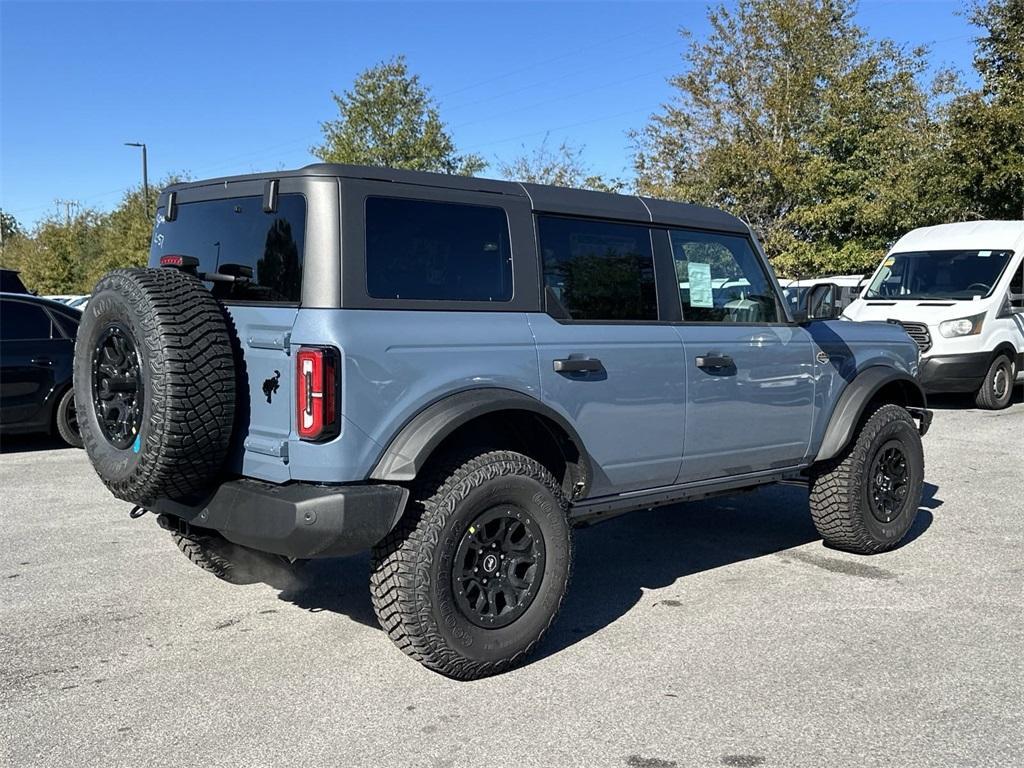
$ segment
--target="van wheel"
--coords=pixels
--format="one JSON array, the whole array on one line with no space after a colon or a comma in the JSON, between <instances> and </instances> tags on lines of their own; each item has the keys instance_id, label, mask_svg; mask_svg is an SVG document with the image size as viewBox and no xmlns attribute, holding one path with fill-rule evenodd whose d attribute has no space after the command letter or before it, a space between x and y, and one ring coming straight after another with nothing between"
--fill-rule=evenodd
<instances>
[{"instance_id":1,"label":"van wheel","mask_svg":"<svg viewBox=\"0 0 1024 768\"><path fill-rule=\"evenodd\" d=\"M980 408L992 410L1004 409L1009 406L1011 402L1016 373L1014 362L1006 354L1000 354L992 361L983 383L975 398L976 405Z\"/></svg>"},{"instance_id":2,"label":"van wheel","mask_svg":"<svg viewBox=\"0 0 1024 768\"><path fill-rule=\"evenodd\" d=\"M860 554L872 554L892 549L903 539L915 519L922 494L924 470L924 458L920 435L911 415L900 406L888 404L878 407L861 426L852 444L838 457L815 468L810 487L810 509L815 526L826 544L834 548Z\"/></svg>"},{"instance_id":3,"label":"van wheel","mask_svg":"<svg viewBox=\"0 0 1024 768\"><path fill-rule=\"evenodd\" d=\"M69 445L75 448L83 448L83 442L78 425L73 388L69 388L61 398L58 404L55 416L56 427L61 438Z\"/></svg>"},{"instance_id":4,"label":"van wheel","mask_svg":"<svg viewBox=\"0 0 1024 768\"><path fill-rule=\"evenodd\" d=\"M372 600L379 622L398 647L425 666L448 677L469 680L506 671L532 651L556 617L568 586L572 557L571 532L567 517L568 504L558 483L548 470L527 456L507 451L495 451L445 460L416 487L398 527L374 548L371 581Z\"/></svg>"}]
</instances>

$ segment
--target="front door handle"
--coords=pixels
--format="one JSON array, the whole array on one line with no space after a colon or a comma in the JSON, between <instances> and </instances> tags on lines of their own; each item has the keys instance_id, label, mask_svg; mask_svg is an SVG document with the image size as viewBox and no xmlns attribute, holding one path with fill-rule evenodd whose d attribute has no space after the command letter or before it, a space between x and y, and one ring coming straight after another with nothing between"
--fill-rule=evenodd
<instances>
[{"instance_id":1,"label":"front door handle","mask_svg":"<svg viewBox=\"0 0 1024 768\"><path fill-rule=\"evenodd\" d=\"M46 357L36 357L31 359L31 363L37 366L48 367L53 365L53 359Z\"/></svg>"},{"instance_id":2,"label":"front door handle","mask_svg":"<svg viewBox=\"0 0 1024 768\"><path fill-rule=\"evenodd\" d=\"M695 361L698 368L707 369L716 369L729 368L734 366L734 361L729 355L719 355L710 354L696 357Z\"/></svg>"},{"instance_id":3,"label":"front door handle","mask_svg":"<svg viewBox=\"0 0 1024 768\"><path fill-rule=\"evenodd\" d=\"M602 370L603 366L600 360L595 358L579 358L571 357L566 359L555 359L553 362L553 371L560 373L597 372Z\"/></svg>"}]
</instances>

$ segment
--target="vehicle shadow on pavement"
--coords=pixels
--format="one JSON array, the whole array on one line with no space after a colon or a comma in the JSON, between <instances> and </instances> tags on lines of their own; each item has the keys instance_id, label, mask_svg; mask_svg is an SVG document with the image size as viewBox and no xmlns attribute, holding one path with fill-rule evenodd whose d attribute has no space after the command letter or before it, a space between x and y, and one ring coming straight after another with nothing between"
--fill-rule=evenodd
<instances>
[{"instance_id":1,"label":"vehicle shadow on pavement","mask_svg":"<svg viewBox=\"0 0 1024 768\"><path fill-rule=\"evenodd\" d=\"M975 403L975 395L970 393L944 393L928 395L928 407L934 410L980 410ZM1016 405L1024 404L1024 383L1019 383L1015 386L1010 408Z\"/></svg>"},{"instance_id":2,"label":"vehicle shadow on pavement","mask_svg":"<svg viewBox=\"0 0 1024 768\"><path fill-rule=\"evenodd\" d=\"M311 560L295 573L293 582L278 594L279 599L311 612L327 611L345 615L357 622L374 627L379 627L370 600L368 581L370 570L369 553L345 558Z\"/></svg>"},{"instance_id":3,"label":"vehicle shadow on pavement","mask_svg":"<svg viewBox=\"0 0 1024 768\"><path fill-rule=\"evenodd\" d=\"M666 587L686 576L782 551L820 540L810 518L806 488L778 485L750 493L632 513L589 528L577 529L574 575L560 616L532 660L552 655L603 629L633 609L646 589ZM295 575L297 580L279 593L279 599L306 610L334 612L371 627L378 627L366 583L370 568L368 554L344 558L311 561ZM934 520L931 511L942 505L937 486L926 481L917 518L900 547L907 546L926 531Z\"/></svg>"},{"instance_id":4,"label":"vehicle shadow on pavement","mask_svg":"<svg viewBox=\"0 0 1024 768\"><path fill-rule=\"evenodd\" d=\"M11 454L35 451L60 449L77 450L62 440L59 436L42 434L26 434L24 435L4 435L0 440L0 454Z\"/></svg>"},{"instance_id":5,"label":"vehicle shadow on pavement","mask_svg":"<svg viewBox=\"0 0 1024 768\"><path fill-rule=\"evenodd\" d=\"M820 539L810 518L806 488L779 485L748 494L678 505L627 515L588 530L578 531L573 581L560 616L534 658L539 659L558 652L603 629L634 608L645 590L670 586L678 580L697 573L788 550ZM936 496L937 486L925 482L922 504L901 549L926 532L933 520L932 510L943 504ZM828 559L844 557L841 553L826 549Z\"/></svg>"}]
</instances>

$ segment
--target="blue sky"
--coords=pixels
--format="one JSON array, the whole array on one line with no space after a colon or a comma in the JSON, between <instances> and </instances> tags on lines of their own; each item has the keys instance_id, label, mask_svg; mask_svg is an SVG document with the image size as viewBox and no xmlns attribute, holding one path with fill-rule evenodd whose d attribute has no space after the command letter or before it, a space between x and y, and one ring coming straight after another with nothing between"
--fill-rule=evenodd
<instances>
[{"instance_id":1,"label":"blue sky","mask_svg":"<svg viewBox=\"0 0 1024 768\"><path fill-rule=\"evenodd\" d=\"M684 26L698 39L707 34L706 2L362 3L239 2L223 3L165 2L86 3L11 2L0 0L0 207L28 225L55 210L55 198L75 200L86 206L109 210L140 176L139 151L122 146L123 141L145 141L149 147L151 181L182 170L197 178L297 166L313 160L307 149L319 139L319 122L336 114L329 93L347 88L358 71L401 52L431 88L460 150L479 152L492 164L536 145L549 133L552 144L564 139L586 148L586 159L597 173L628 176L630 149L627 134L671 96L665 77L680 71L683 45L676 30ZM857 20L873 34L911 45L930 44L933 66L954 66L974 82L971 59L975 31L958 12L961 2L886 2L862 0Z\"/></svg>"}]
</instances>

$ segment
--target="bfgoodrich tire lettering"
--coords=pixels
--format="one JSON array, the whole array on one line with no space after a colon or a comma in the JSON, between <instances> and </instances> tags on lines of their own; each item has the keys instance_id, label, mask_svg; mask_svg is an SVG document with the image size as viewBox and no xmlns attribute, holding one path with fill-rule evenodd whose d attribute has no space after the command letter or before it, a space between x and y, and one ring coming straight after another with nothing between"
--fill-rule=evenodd
<instances>
[{"instance_id":1,"label":"bfgoodrich tire lettering","mask_svg":"<svg viewBox=\"0 0 1024 768\"><path fill-rule=\"evenodd\" d=\"M197 278L169 269L132 269L114 271L100 279L83 314L76 341L74 386L79 426L87 452L98 475L116 497L144 506L159 498L185 499L205 488L220 472L230 444L236 397L235 365L224 310ZM137 357L141 407L136 438L120 448L101 424L98 403L96 365L97 347L113 329L128 342Z\"/></svg>"},{"instance_id":2,"label":"bfgoodrich tire lettering","mask_svg":"<svg viewBox=\"0 0 1024 768\"><path fill-rule=\"evenodd\" d=\"M911 415L900 406L888 404L874 410L860 428L854 440L840 456L815 468L810 491L810 509L815 526L826 544L841 550L863 554L882 552L896 546L908 532L916 516L923 488L924 459L920 436ZM901 502L885 513L874 495L884 496L893 485L891 475L897 475ZM886 462L896 467L891 474L883 471Z\"/></svg>"},{"instance_id":3,"label":"bfgoodrich tire lettering","mask_svg":"<svg viewBox=\"0 0 1024 768\"><path fill-rule=\"evenodd\" d=\"M396 529L374 549L371 591L374 607L381 625L400 649L432 670L457 679L473 679L504 671L521 660L533 649L555 619L567 589L572 559L571 533L567 518L567 503L556 480L542 465L530 458L514 452L496 451L441 462L435 471L417 485L407 510ZM525 610L509 624L491 629L469 619L457 600L453 580L456 555L470 526L487 510L505 507L526 510L535 523L532 535L542 537L544 566L537 588Z\"/></svg>"}]
</instances>

